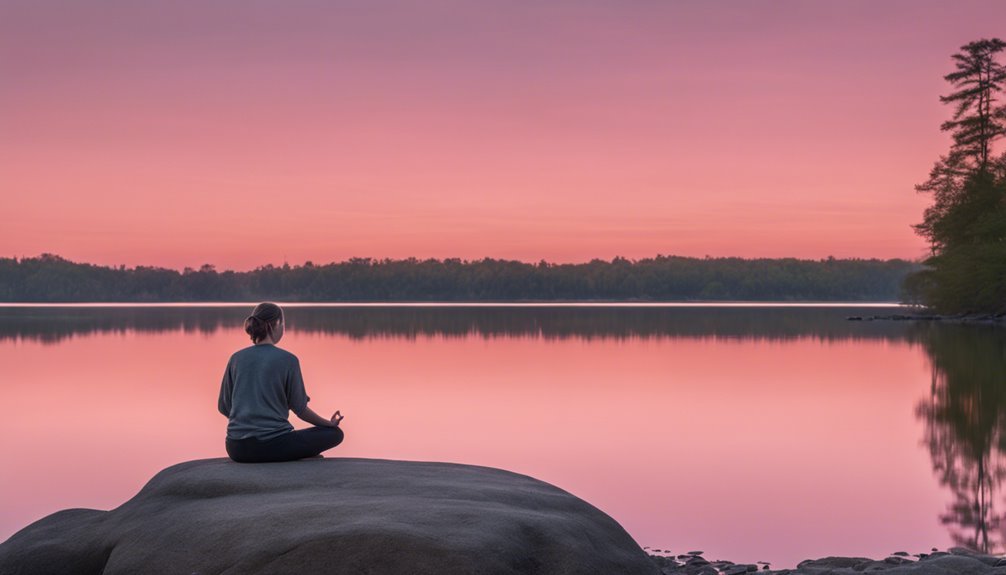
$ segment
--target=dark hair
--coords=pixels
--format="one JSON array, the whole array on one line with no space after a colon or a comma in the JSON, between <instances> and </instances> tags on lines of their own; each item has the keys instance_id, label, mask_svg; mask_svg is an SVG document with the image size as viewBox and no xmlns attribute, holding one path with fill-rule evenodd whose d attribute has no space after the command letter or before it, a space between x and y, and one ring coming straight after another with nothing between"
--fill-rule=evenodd
<instances>
[{"instance_id":1,"label":"dark hair","mask_svg":"<svg viewBox=\"0 0 1006 575\"><path fill-rule=\"evenodd\" d=\"M245 320L244 327L246 333L250 336L253 343L257 343L268 336L272 336L273 328L283 315L281 308L276 304L269 302L264 302L257 305L250 316Z\"/></svg>"}]
</instances>

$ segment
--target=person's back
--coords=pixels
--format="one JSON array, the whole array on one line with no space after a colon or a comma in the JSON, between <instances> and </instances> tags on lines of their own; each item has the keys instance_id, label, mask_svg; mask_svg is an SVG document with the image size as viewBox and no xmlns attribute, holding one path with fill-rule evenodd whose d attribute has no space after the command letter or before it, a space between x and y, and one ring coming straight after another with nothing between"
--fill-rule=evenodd
<instances>
[{"instance_id":1,"label":"person's back","mask_svg":"<svg viewBox=\"0 0 1006 575\"><path fill-rule=\"evenodd\" d=\"M298 358L293 354L275 346L283 336L285 323L282 311L277 305L267 302L258 305L245 322L245 330L255 344L232 354L223 375L217 409L228 418L225 446L228 454L234 461L246 463L294 460L314 456L341 443L345 436L339 426L343 417L338 410L330 419L322 418L308 406L309 398L306 392ZM315 427L296 431L287 419L291 410L301 419Z\"/></svg>"},{"instance_id":2,"label":"person's back","mask_svg":"<svg viewBox=\"0 0 1006 575\"><path fill-rule=\"evenodd\" d=\"M305 391L298 358L294 354L270 344L260 343L243 349L233 354L228 363L222 387L220 411L228 414L227 437L231 439L245 439L252 436L263 441L294 430L288 419L288 412L302 413L309 399Z\"/></svg>"}]
</instances>

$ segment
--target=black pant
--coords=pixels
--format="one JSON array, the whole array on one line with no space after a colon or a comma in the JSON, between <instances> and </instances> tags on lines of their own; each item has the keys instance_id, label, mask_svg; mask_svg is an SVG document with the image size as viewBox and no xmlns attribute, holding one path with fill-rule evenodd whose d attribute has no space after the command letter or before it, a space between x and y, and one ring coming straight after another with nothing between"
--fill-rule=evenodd
<instances>
[{"instance_id":1,"label":"black pant","mask_svg":"<svg viewBox=\"0 0 1006 575\"><path fill-rule=\"evenodd\" d=\"M303 430L296 430L265 441L255 438L249 438L237 440L226 438L226 450L232 460L242 463L254 463L288 461L317 456L323 451L334 447L343 441L344 435L339 427L313 427Z\"/></svg>"}]
</instances>

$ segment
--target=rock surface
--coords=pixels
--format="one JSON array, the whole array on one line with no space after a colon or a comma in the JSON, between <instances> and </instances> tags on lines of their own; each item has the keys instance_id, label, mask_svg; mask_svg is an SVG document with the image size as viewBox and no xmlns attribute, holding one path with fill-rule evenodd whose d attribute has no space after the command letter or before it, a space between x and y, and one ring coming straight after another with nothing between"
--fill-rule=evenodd
<instances>
[{"instance_id":1,"label":"rock surface","mask_svg":"<svg viewBox=\"0 0 1006 575\"><path fill-rule=\"evenodd\" d=\"M591 505L558 488L526 476L491 468L452 464L340 458L244 465L221 459L190 461L161 470L135 497L112 511L77 509L61 511L35 522L0 544L0 574L216 574L317 573L334 574L524 574L660 574L660 569L613 519Z\"/></svg>"}]
</instances>

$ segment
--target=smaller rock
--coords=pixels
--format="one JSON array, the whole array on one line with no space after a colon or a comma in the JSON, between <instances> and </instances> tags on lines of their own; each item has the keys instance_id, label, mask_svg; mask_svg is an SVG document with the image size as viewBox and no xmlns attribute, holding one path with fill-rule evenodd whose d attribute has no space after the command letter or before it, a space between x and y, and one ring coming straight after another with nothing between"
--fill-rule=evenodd
<instances>
[{"instance_id":1,"label":"smaller rock","mask_svg":"<svg viewBox=\"0 0 1006 575\"><path fill-rule=\"evenodd\" d=\"M963 547L954 547L949 550L951 554L959 556L969 557L977 560L989 566L995 566L999 562L1000 558L982 554L975 550Z\"/></svg>"},{"instance_id":2,"label":"smaller rock","mask_svg":"<svg viewBox=\"0 0 1006 575\"><path fill-rule=\"evenodd\" d=\"M853 568L859 564L872 562L872 559L861 557L827 557L814 560L809 559L801 562L797 565L798 569L802 569L806 567L817 568L837 569L842 568Z\"/></svg>"},{"instance_id":3,"label":"smaller rock","mask_svg":"<svg viewBox=\"0 0 1006 575\"><path fill-rule=\"evenodd\" d=\"M689 555L696 556L704 554L703 553L703 551L690 551L686 553Z\"/></svg>"},{"instance_id":4,"label":"smaller rock","mask_svg":"<svg viewBox=\"0 0 1006 575\"><path fill-rule=\"evenodd\" d=\"M908 552L902 551L897 551L893 553L892 552L892 556L896 556L905 557L909 556Z\"/></svg>"},{"instance_id":5,"label":"smaller rock","mask_svg":"<svg viewBox=\"0 0 1006 575\"><path fill-rule=\"evenodd\" d=\"M661 565L661 569L665 572L671 572L680 573L683 565L674 561L670 561Z\"/></svg>"},{"instance_id":6,"label":"smaller rock","mask_svg":"<svg viewBox=\"0 0 1006 575\"><path fill-rule=\"evenodd\" d=\"M942 573L966 575L976 575L984 573L996 573L989 569L988 565L978 557L961 554L956 555L946 554L928 560L909 567L903 567L898 569L914 569L919 568L919 573L925 574L934 573Z\"/></svg>"}]
</instances>

